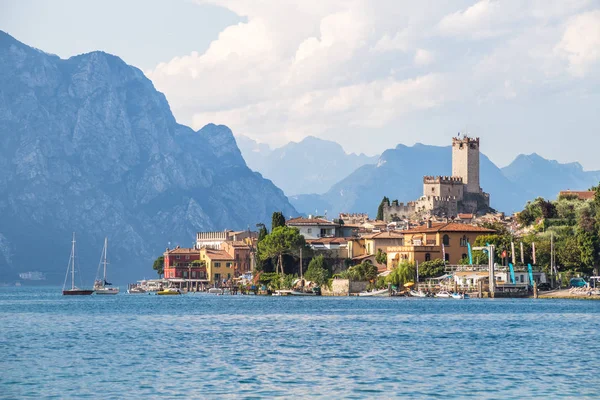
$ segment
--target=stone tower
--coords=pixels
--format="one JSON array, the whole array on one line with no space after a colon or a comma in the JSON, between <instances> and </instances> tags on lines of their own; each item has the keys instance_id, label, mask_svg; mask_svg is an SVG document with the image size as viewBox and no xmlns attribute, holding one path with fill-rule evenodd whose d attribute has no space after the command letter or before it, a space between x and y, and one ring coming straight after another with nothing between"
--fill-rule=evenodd
<instances>
[{"instance_id":1,"label":"stone tower","mask_svg":"<svg viewBox=\"0 0 600 400\"><path fill-rule=\"evenodd\" d=\"M463 137L457 137L453 138L452 147L452 175L463 179L465 193L480 193L479 168L479 138L472 138L465 136Z\"/></svg>"}]
</instances>

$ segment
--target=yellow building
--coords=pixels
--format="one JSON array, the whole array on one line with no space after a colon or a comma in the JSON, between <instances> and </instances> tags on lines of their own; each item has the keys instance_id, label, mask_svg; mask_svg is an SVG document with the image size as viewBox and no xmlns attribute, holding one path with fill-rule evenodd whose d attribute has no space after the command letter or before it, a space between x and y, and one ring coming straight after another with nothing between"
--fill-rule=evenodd
<instances>
[{"instance_id":1,"label":"yellow building","mask_svg":"<svg viewBox=\"0 0 600 400\"><path fill-rule=\"evenodd\" d=\"M387 247L388 263L388 268L392 268L404 260L412 262L416 261L421 262L438 259L444 259L449 264L458 264L461 259L468 257L468 248L467 243L473 244L478 236L486 234L494 234L494 230L472 225L457 223L432 223L429 221L426 225L402 231L404 235L404 244L400 246Z\"/></svg>"},{"instance_id":2,"label":"yellow building","mask_svg":"<svg viewBox=\"0 0 600 400\"><path fill-rule=\"evenodd\" d=\"M207 278L208 278L211 284L221 284L226 280L232 279L235 275L234 257L224 250L220 250L207 248L202 248L200 251L200 260L206 263Z\"/></svg>"}]
</instances>

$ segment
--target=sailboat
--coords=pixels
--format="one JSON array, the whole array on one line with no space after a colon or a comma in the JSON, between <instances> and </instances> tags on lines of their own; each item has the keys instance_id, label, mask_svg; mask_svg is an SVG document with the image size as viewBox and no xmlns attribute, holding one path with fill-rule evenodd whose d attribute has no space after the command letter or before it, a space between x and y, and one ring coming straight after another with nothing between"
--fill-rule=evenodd
<instances>
[{"instance_id":1,"label":"sailboat","mask_svg":"<svg viewBox=\"0 0 600 400\"><path fill-rule=\"evenodd\" d=\"M63 286L62 295L90 295L94 293L94 290L79 289L75 285L75 235L73 232L72 248L68 266ZM71 289L65 289L69 273L70 271L71 277Z\"/></svg>"},{"instance_id":2,"label":"sailboat","mask_svg":"<svg viewBox=\"0 0 600 400\"><path fill-rule=\"evenodd\" d=\"M103 275L102 279L96 279L94 283L94 290L97 295L115 295L119 293L119 288L109 287L113 285L106 280L107 264L107 238L105 238L104 246L102 251L101 260L99 264L98 270L98 274L102 265L103 265Z\"/></svg>"}]
</instances>

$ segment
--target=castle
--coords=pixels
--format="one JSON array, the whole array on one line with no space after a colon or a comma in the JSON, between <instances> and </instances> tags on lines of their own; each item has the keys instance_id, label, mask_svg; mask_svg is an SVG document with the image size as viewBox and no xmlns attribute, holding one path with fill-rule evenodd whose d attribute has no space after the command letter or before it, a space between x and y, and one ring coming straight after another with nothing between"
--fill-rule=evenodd
<instances>
[{"instance_id":1,"label":"castle","mask_svg":"<svg viewBox=\"0 0 600 400\"><path fill-rule=\"evenodd\" d=\"M400 203L396 201L384 206L383 212L385 221L390 221L423 216L437 216L450 218L455 217L460 213L471 213L476 214L490 211L489 194L484 192L480 187L479 170L479 138L462 137L458 136L452 139L452 176L423 176L423 196L417 200L406 203Z\"/></svg>"}]
</instances>

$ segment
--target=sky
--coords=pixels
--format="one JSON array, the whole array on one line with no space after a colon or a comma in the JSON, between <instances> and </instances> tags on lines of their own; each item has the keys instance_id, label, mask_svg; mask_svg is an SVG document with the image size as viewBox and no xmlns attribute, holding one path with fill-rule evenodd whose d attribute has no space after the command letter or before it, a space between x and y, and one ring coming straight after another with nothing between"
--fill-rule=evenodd
<instances>
[{"instance_id":1,"label":"sky","mask_svg":"<svg viewBox=\"0 0 600 400\"><path fill-rule=\"evenodd\" d=\"M160 91L164 92L178 121L197 129L210 122L227 125L236 133L276 147L311 135L338 142L349 152L377 154L400 143L408 145L419 143L448 146L459 131L481 138L481 150L501 167L511 162L518 153L534 153L563 162L579 161L586 169L600 169L600 7L600 0L458 0L452 1L430 0L412 1L390 0L200 0L196 1L174 0L83 1L71 0L0 0L0 28L25 43L65 58L95 49L109 52L140 68Z\"/></svg>"}]
</instances>

